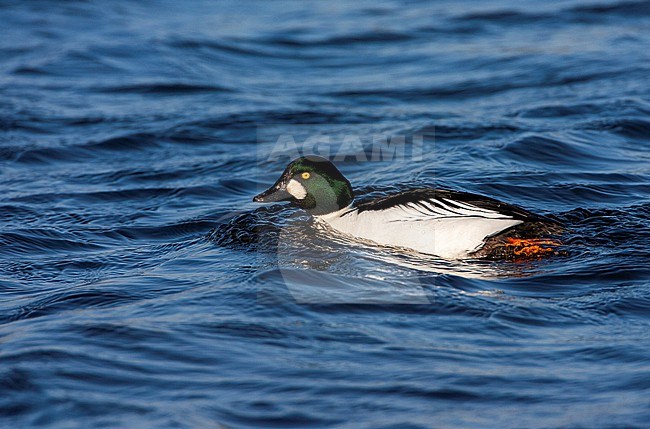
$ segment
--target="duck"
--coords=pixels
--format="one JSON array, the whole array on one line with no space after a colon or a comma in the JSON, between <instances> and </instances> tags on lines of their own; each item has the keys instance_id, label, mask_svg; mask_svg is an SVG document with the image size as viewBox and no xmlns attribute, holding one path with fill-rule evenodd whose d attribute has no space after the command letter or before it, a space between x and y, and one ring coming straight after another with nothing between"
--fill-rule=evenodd
<instances>
[{"instance_id":1,"label":"duck","mask_svg":"<svg viewBox=\"0 0 650 429\"><path fill-rule=\"evenodd\" d=\"M253 202L262 203L287 202L307 212L317 224L351 238L376 245L448 259L484 258L489 259L520 259L535 258L556 253L556 249L562 244L557 238L563 228L558 221L531 212L518 206L477 194L440 188L421 188L404 190L395 194L361 203L355 203L355 194L350 182L330 160L316 155L307 155L291 161L273 185L253 198Z\"/></svg>"}]
</instances>

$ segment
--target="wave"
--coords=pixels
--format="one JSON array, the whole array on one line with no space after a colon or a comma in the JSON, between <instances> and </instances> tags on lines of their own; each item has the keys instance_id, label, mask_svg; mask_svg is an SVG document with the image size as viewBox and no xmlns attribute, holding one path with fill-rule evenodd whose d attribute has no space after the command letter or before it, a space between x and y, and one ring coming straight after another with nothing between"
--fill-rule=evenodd
<instances>
[{"instance_id":1,"label":"wave","mask_svg":"<svg viewBox=\"0 0 650 429\"><path fill-rule=\"evenodd\" d=\"M233 89L222 86L191 83L171 82L166 82L162 83L143 83L127 85L119 85L102 87L95 89L100 92L121 94L124 93L162 95L175 95L205 93L224 93L235 92Z\"/></svg>"}]
</instances>

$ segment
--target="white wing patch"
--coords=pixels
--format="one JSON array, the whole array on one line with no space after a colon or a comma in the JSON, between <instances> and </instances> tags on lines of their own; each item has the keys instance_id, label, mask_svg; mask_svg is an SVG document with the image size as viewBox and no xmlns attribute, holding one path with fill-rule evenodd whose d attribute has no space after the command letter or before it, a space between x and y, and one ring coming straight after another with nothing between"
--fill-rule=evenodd
<instances>
[{"instance_id":1,"label":"white wing patch","mask_svg":"<svg viewBox=\"0 0 650 429\"><path fill-rule=\"evenodd\" d=\"M410 221L440 219L465 218L470 217L474 218L497 219L513 219L511 216L492 210L477 207L470 204L444 198L438 199L431 198L398 205L381 211L387 221Z\"/></svg>"}]
</instances>

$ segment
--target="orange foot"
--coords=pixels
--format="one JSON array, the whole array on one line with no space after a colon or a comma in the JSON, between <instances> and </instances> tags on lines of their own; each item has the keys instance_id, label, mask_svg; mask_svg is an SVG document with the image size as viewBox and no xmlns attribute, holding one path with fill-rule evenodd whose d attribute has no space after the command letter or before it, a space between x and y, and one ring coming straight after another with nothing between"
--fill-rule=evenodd
<instances>
[{"instance_id":1,"label":"orange foot","mask_svg":"<svg viewBox=\"0 0 650 429\"><path fill-rule=\"evenodd\" d=\"M506 247L512 247L513 255L527 257L540 256L554 251L553 247L543 247L546 246L557 246L562 245L560 241L548 239L530 239L508 238L505 244Z\"/></svg>"}]
</instances>

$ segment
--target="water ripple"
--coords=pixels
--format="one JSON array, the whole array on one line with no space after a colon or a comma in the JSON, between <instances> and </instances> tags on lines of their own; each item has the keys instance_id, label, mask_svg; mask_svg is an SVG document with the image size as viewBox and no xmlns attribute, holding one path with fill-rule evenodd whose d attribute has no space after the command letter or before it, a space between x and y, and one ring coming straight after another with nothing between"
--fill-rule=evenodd
<instances>
[{"instance_id":1,"label":"water ripple","mask_svg":"<svg viewBox=\"0 0 650 429\"><path fill-rule=\"evenodd\" d=\"M0 2L3 24L0 45L0 185L0 427L386 427L591 427L646 427L648 420L648 323L650 315L650 184L648 76L648 2L626 0L505 3L406 2L288 3L197 2L178 4L163 0L59 3L41 2ZM336 163L351 181L360 201L424 186L441 186L487 195L550 216L566 225L560 254L533 261L450 261L383 248L317 229L306 215L286 205L255 206L250 198L278 178L287 157L269 157L281 135L292 136L301 151L308 136L328 135L331 143L312 148L346 156ZM383 133L423 136L422 157L387 153L378 163L362 161L373 149L372 136Z\"/></svg>"}]
</instances>

